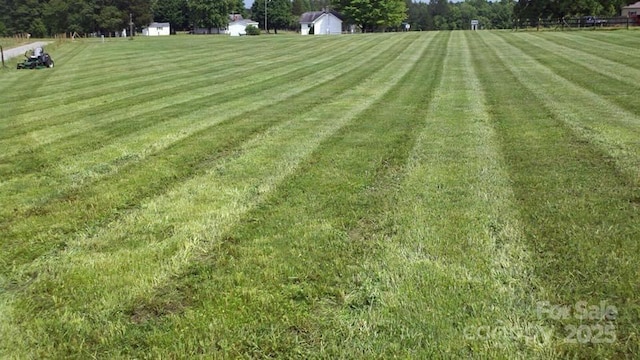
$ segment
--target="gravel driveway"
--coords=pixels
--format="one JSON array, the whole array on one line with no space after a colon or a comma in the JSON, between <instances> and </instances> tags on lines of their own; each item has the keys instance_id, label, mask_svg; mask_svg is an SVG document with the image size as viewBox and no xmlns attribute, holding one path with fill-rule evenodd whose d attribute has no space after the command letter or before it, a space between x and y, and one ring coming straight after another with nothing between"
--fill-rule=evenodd
<instances>
[{"instance_id":1,"label":"gravel driveway","mask_svg":"<svg viewBox=\"0 0 640 360\"><path fill-rule=\"evenodd\" d=\"M30 44L17 47L9 49L3 49L5 61L10 59L16 57L23 55L28 51L33 49L37 47L43 47L50 43L48 42L38 41L40 42L35 42Z\"/></svg>"}]
</instances>

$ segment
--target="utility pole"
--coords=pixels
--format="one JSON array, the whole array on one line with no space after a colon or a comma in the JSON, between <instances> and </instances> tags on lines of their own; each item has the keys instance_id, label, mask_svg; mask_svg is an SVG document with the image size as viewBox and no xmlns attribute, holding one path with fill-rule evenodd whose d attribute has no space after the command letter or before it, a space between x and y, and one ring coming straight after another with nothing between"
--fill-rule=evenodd
<instances>
[{"instance_id":1,"label":"utility pole","mask_svg":"<svg viewBox=\"0 0 640 360\"><path fill-rule=\"evenodd\" d=\"M5 62L3 50L2 46L0 44L0 56L2 60L2 67L5 68L6 66L5 67Z\"/></svg>"},{"instance_id":2,"label":"utility pole","mask_svg":"<svg viewBox=\"0 0 640 360\"><path fill-rule=\"evenodd\" d=\"M268 32L267 23L267 0L265 0L265 25L264 23L265 28L265 32Z\"/></svg>"},{"instance_id":3,"label":"utility pole","mask_svg":"<svg viewBox=\"0 0 640 360\"><path fill-rule=\"evenodd\" d=\"M129 36L133 37L133 28L132 13L128 14L130 15L130 19L129 24L130 28L130 32Z\"/></svg>"}]
</instances>

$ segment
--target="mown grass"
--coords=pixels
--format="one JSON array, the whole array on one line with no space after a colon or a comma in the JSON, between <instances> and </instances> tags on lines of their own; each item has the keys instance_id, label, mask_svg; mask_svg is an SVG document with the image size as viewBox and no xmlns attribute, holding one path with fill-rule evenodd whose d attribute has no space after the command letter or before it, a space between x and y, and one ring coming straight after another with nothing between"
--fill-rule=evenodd
<instances>
[{"instance_id":1,"label":"mown grass","mask_svg":"<svg viewBox=\"0 0 640 360\"><path fill-rule=\"evenodd\" d=\"M639 152L637 102L639 53L627 44L637 41L632 32L580 33L435 32L312 38L292 36L240 38L182 36L166 38L63 43L55 46L56 69L0 73L0 231L0 354L7 357L142 358L182 357L417 358L610 358L639 356L638 266ZM575 309L563 320L539 311L542 301L554 306L607 304L617 307L616 319L577 319ZM615 341L571 343L570 325L596 329L600 325L614 326Z\"/></svg>"},{"instance_id":2,"label":"mown grass","mask_svg":"<svg viewBox=\"0 0 640 360\"><path fill-rule=\"evenodd\" d=\"M503 86L488 89L488 99L495 113L504 153L511 170L514 191L519 201L525 228L536 260L532 263L544 289L543 294L551 303L572 305L582 301L593 304L604 301L617 307L620 315L616 320L617 340L625 351L607 344L570 345L557 344L559 354L600 357L638 353L638 310L636 302L639 284L631 279L639 274L632 258L638 251L639 229L635 220L638 210L638 197L637 142L624 141L638 132L637 116L618 108L616 104L625 94L615 96L594 85L584 86L570 77L581 73L582 78L590 78L594 73L587 68L574 67L569 75L563 61L546 62L535 57L562 57L558 52L542 53L522 46L523 39L509 39L503 35L484 34L482 41L492 51L486 53L490 64L480 71L488 80L501 76ZM567 323L578 319L573 315L556 326L560 335L566 334ZM504 99L510 96L526 99L515 106L504 106ZM581 57L592 57L593 62L600 60L594 55L584 52ZM535 46L537 39L531 39L531 46ZM500 58L512 58L508 63ZM556 319L546 318L551 324ZM614 131L620 138L611 136Z\"/></svg>"}]
</instances>

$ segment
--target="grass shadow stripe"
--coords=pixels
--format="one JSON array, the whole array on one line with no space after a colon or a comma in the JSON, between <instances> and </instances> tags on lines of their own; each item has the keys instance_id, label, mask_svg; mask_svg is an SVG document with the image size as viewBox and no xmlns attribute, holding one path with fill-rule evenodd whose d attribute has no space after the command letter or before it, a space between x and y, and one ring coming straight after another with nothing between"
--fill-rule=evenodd
<instances>
[{"instance_id":1,"label":"grass shadow stripe","mask_svg":"<svg viewBox=\"0 0 640 360\"><path fill-rule=\"evenodd\" d=\"M1 92L0 103L0 115L4 118L5 111L10 112L18 111L30 105L30 97L43 92L50 91L50 87L41 85L56 77L57 69L43 69L43 71L18 71L7 76L15 80L7 83L12 83L11 91L5 91ZM61 46L58 50L62 56L66 56L71 59L73 59L81 55L84 50L83 46ZM7 82L8 79L4 78L3 83ZM4 125L1 120L0 125Z\"/></svg>"},{"instance_id":2,"label":"grass shadow stripe","mask_svg":"<svg viewBox=\"0 0 640 360\"><path fill-rule=\"evenodd\" d=\"M233 294L243 292L245 287L252 286L245 279L265 284L256 293L262 293L273 285L257 279L263 277L277 280L287 274L275 273L272 264L281 264L285 272L298 270L304 272L319 267L327 260L333 265L336 260L322 255L325 243L314 237L305 242L303 238L311 236L305 231L313 231L335 233L349 230L342 228L357 227L368 220L360 218L362 223L358 224L358 211L351 212L349 208L357 203L368 203L363 199L359 201L353 197L373 197L373 191L364 184L349 182L366 169L366 182L372 182L371 186L381 185L379 175L390 181L404 160L403 151L395 148L410 149L412 130L418 123L414 117L389 119L388 115L419 98L411 86L404 86L404 81L414 79L417 69L432 76L432 68L438 64L431 62L427 68L422 61L426 50L432 50L433 39L426 45L423 39L412 50L412 56L398 56L389 66L389 76L400 76L402 80L374 82L388 85L390 89L384 91L392 100L383 102L380 95L362 105L363 111L342 130L329 138L311 154L301 167L286 180L286 184L272 192L266 202L248 213L217 242L208 242L196 248L195 258L186 262L190 266L166 281L159 281L153 294L144 293L132 310L135 321L139 323L141 314L144 321L168 320L167 329L192 320L189 316L154 320L155 314L168 314L155 306L171 306L172 302L166 298L183 299L176 291L183 291L197 299L205 296L199 286L189 289L191 283L211 282L219 285L220 302L231 301L225 307L229 313L220 316L233 317L237 309ZM255 245L258 249L263 245L271 249L282 246L277 252L283 257L270 264L264 264L262 253L242 256L243 250L230 250L234 247L251 248ZM212 277L207 273L219 269L222 275L226 266L233 266L235 272L243 274L232 288L227 279ZM271 313L270 309L261 309L247 325L253 329L262 327L260 319ZM348 165L361 156L366 160L364 166L356 165L355 169ZM373 216L384 209L364 208L363 213ZM305 275L298 274L300 278L298 287L314 286L305 282ZM283 218L283 212L294 208L295 218ZM305 259L292 258L288 252L304 252ZM344 213L331 215L332 209L345 205ZM257 238L248 238L241 234L255 230ZM338 216L341 220L335 224L324 216ZM355 250L345 246L338 258ZM398 74L390 75L401 65L408 69ZM429 51L431 59L441 57L437 51ZM361 84L362 88L375 93L380 90L371 90L371 85ZM310 186L309 181L322 182L322 187ZM328 115L334 106L328 104L323 109ZM272 289L275 299L281 296L279 289ZM293 262L301 262L291 269L287 264ZM353 244L355 248L366 245L364 240L361 244ZM445 35L439 34L431 36L447 39ZM255 274L249 269L259 269L260 274ZM351 229L350 234L354 236L358 229ZM188 312L196 315L201 308ZM327 115L317 113L319 120ZM275 317L284 309L275 310ZM381 138L374 140L377 131ZM403 86L392 85L402 81ZM315 260L312 265L305 260ZM326 313L327 317L338 315ZM139 326L134 323L132 331ZM309 216L311 224L306 223ZM197 277L200 270L202 278Z\"/></svg>"},{"instance_id":3,"label":"grass shadow stripe","mask_svg":"<svg viewBox=\"0 0 640 360\"><path fill-rule=\"evenodd\" d=\"M58 115L65 114L72 118L82 116L85 112L90 111L85 116L93 116L97 110L91 110L98 106L100 115L110 108L115 109L121 108L130 103L138 103L167 96L167 90L171 90L171 94L175 94L181 84L187 88L183 91L196 91L198 88L221 82L228 82L242 74L242 81L250 81L252 74L263 74L262 70L268 68L274 71L289 66L297 61L309 58L301 54L287 57L275 54L277 60L266 58L266 63L259 65L254 65L249 72L243 68L241 61L238 67L230 68L204 75L199 81L193 81L194 70L189 68L181 69L177 72L161 72L162 76L153 76L149 78L148 74L136 74L133 79L138 78L143 82L135 82L128 73L122 79L123 83L111 81L105 86L104 81L98 86L83 92L82 98L74 97L69 102L69 97L57 91L54 97L54 102L58 102L62 97L64 105L51 108L44 102L49 111L45 113L34 110L22 115L30 123L34 123L34 129L17 120L7 124L11 127L3 127L3 138L16 135L12 128L24 133L25 130L45 129L67 119ZM310 50L311 58L316 54L321 54L323 50L321 49ZM336 57L346 54L347 48L335 53ZM161 84L160 88L152 91L151 85ZM77 94L80 84L74 84L74 90ZM40 96L34 103L39 104L44 100ZM103 99L110 99L106 107ZM62 120L52 122L56 117ZM66 120L63 124L71 126ZM359 49L352 49L352 51L359 51Z\"/></svg>"},{"instance_id":4,"label":"grass shadow stripe","mask_svg":"<svg viewBox=\"0 0 640 360\"><path fill-rule=\"evenodd\" d=\"M75 152L86 152L112 141L113 136L119 136L123 128L129 133L144 129L144 126L157 125L185 112L185 108L200 110L204 106L216 105L242 97L242 94L250 92L257 96L261 90L269 88L271 92L278 91L278 87L292 80L305 81L315 72L322 73L327 67L340 68L343 61L326 61L320 64L313 61L299 63L297 67L291 68L284 65L269 72L269 77L259 76L254 79L248 74L241 82L235 81L236 74L213 79L206 79L194 82L185 79L186 91L178 91L173 84L171 96L163 89L151 92L146 88L141 89L141 97L136 97L129 94L96 108L91 107L68 115L79 119L71 122L66 121L66 117L55 113L50 116L59 118L62 125L55 127L50 125L50 121L41 120L47 124L39 131L29 131L18 144L37 139L37 143L29 147L20 146L14 152L5 141L0 141L8 149L0 159L9 159L14 163L21 163L35 169L39 169L38 150L46 147L51 155L56 149L56 143L66 146L61 155L67 157ZM331 60L335 60L349 53L345 50L334 54ZM219 86L216 81L223 81L230 86ZM48 157L47 162L54 164L55 160ZM19 141L23 138L13 137L11 141ZM32 157L34 161L27 161L23 159ZM91 122L87 122L87 117L93 118ZM367 48L357 48L363 51Z\"/></svg>"},{"instance_id":5,"label":"grass shadow stripe","mask_svg":"<svg viewBox=\"0 0 640 360\"><path fill-rule=\"evenodd\" d=\"M289 113L283 113L280 107L270 105L258 119L241 115L225 121L225 131L220 131L222 124L207 126L180 139L171 143L159 153L155 152L141 162L130 163L113 173L87 185L61 194L42 205L30 209L20 217L15 216L10 219L11 223L7 230L7 235L0 247L17 251L23 260L47 252L47 248L58 248L54 243L64 242L72 233L95 227L118 218L144 199L158 195L175 185L200 174L248 139L285 120ZM289 109L312 107L316 105L321 105L324 98L333 98L337 93L335 89L348 90L353 83L371 76L371 72L384 66L384 62L375 57L375 67L366 68L360 67L333 81L341 73L332 73L319 84L314 84L308 89L321 89L325 87L332 87L318 96L311 92L300 93L300 89L292 90L291 94L282 93L279 104ZM387 57L403 47L404 42L395 43L390 41L385 43L385 51L379 55ZM24 253L25 248L16 241L29 239L29 256ZM47 234L41 233L39 229L50 228ZM64 226L60 222L60 218L66 219Z\"/></svg>"},{"instance_id":6,"label":"grass shadow stripe","mask_svg":"<svg viewBox=\"0 0 640 360\"><path fill-rule=\"evenodd\" d=\"M215 64L223 63L236 56L242 56L243 51L249 51L244 47L222 55L210 61L203 67L203 57L190 55L187 59L175 65L171 63L167 64L161 61L165 60L154 57L135 67L127 67L124 74L111 66L102 66L102 70L118 74L111 77L108 86L115 88L115 92L122 92L123 89L143 87L145 83L159 81L163 79L168 80L182 79L181 74L191 74L195 72L205 74L214 68L216 76L220 71L220 65L216 70ZM105 90L105 81L95 75L95 70L91 69L75 72L70 70L65 72L68 76L55 79L57 94L64 93L67 89L75 94L78 87L89 88L84 93L83 99L99 96L112 95L107 87ZM34 107L38 110L49 108L48 104L40 97L31 104L29 110ZM251 64L252 59L246 56L235 62L241 66ZM127 62L117 57L113 60L118 64ZM302 55L294 55L289 62L293 62L297 58L302 58ZM157 71L158 64L163 64L163 71ZM15 98L25 98L24 94L15 94ZM318 52L322 50L310 49L310 53ZM91 82L78 81L84 77ZM103 59L104 55L97 54L96 57ZM202 53L210 49L201 49ZM223 69L224 74L228 69ZM212 77L207 74L207 78Z\"/></svg>"},{"instance_id":7,"label":"grass shadow stripe","mask_svg":"<svg viewBox=\"0 0 640 360\"><path fill-rule=\"evenodd\" d=\"M629 112L586 87L579 85L557 73L551 68L524 52L517 46L505 40L503 36L486 34L487 36L499 40L494 46L500 43L501 49L508 51L506 47L526 65L526 71L518 70L517 75L520 82L534 93L556 117L560 119L578 135L586 140L614 159L619 170L626 175L629 182L637 184L640 177L640 149L637 145L637 139L640 132L640 120L637 115ZM516 72L514 64L508 63L510 70ZM542 80L545 87L538 85Z\"/></svg>"},{"instance_id":8,"label":"grass shadow stripe","mask_svg":"<svg viewBox=\"0 0 640 360\"><path fill-rule=\"evenodd\" d=\"M476 33L452 32L442 62L441 75L424 106L417 109L423 121L414 146L408 156L405 175L395 195L390 215L397 230L388 240L386 263L388 267L383 283L389 284L381 299L387 308L367 322L401 319L394 332L407 334L407 338L398 345L403 349L413 348L412 357L425 358L445 353L462 358L480 353L491 358L522 357L533 353L532 344L524 344L520 341L530 331L521 302L526 296L528 281L520 273L527 265L528 254L510 186L484 97L484 91L473 66L476 61L474 52L469 48L470 38ZM513 338L500 334L486 342L471 340L465 336L468 329L480 326L494 326L499 322L506 332L518 335ZM427 332L419 331L425 328L434 329Z\"/></svg>"},{"instance_id":9,"label":"grass shadow stripe","mask_svg":"<svg viewBox=\"0 0 640 360\"><path fill-rule=\"evenodd\" d=\"M19 218L19 213L28 214L38 208L46 207L47 202L69 197L71 193L78 191L105 177L117 176L129 166L139 163L178 142L191 142L190 136L213 127L217 129L225 123L233 124L237 121L246 121L246 117L253 117L260 109L276 107L293 101L306 91L319 88L361 66L366 60L355 62L346 67L338 63L325 62L328 66L319 69L317 65L308 70L308 81L300 81L301 87L291 87L288 78L280 81L288 87L287 91L277 92L277 96L268 97L248 104L233 94L229 95L232 101L180 115L184 106L176 106L176 117L167 122L157 124L138 135L134 133L127 136L120 136L119 141L94 151L85 150L80 156L66 157L54 164L49 160L53 172L44 177L29 176L5 180L0 183L8 195L3 198L7 206L4 211L7 218ZM40 189L45 190L44 182L50 184L57 183L55 193L40 193ZM377 49L389 51L392 41L385 44L378 43ZM220 114L216 120L210 119L203 115L210 112ZM32 188L32 193L28 195L19 189ZM264 87L273 92L275 88L267 83ZM18 205L33 202L31 206ZM38 170L35 174L49 173ZM157 139L149 144L149 138ZM337 72L334 68L341 68L341 72ZM166 110L160 111L166 116ZM148 131L156 128L155 132Z\"/></svg>"},{"instance_id":10,"label":"grass shadow stripe","mask_svg":"<svg viewBox=\"0 0 640 360\"><path fill-rule=\"evenodd\" d=\"M551 336L558 358L594 356L602 358L639 352L638 346L629 341L638 332L638 305L627 300L640 290L628 280L629 276L637 277L638 269L631 265L631 260L637 253L639 230L632 219L637 210L628 198L636 196L638 190L611 160L610 156L596 145L584 140L548 102L540 93L549 90L544 86L548 83L543 65L534 65L535 60L493 34L483 33L478 35L481 42L476 48L482 49L478 56L484 57L483 82L493 84L498 78L503 86L488 87L490 108L494 114L517 203L521 211L527 242L537 258L531 265L544 290L545 300L551 304L606 303L613 305L628 316L616 318L615 327L618 341L586 346L574 346L567 342L564 331L576 321L574 316L560 319L539 315L539 324L552 331ZM503 106L504 99L511 99L512 106Z\"/></svg>"},{"instance_id":11,"label":"grass shadow stripe","mask_svg":"<svg viewBox=\"0 0 640 360\"><path fill-rule=\"evenodd\" d=\"M527 34L517 34L527 38L523 42L521 38L517 40L512 36L502 36L505 40L529 54L553 54L554 58L553 62L560 62L564 63L569 62L589 70L590 72L602 75L620 84L625 84L629 87L637 87L640 79L640 70L637 69L637 65L640 64L640 58L635 64L630 66L621 61L609 59L606 55L593 51L593 49L585 49L583 43L581 48L568 46L565 42L558 43L550 39L554 38L550 36L538 36ZM532 46L537 48L537 50L531 48ZM525 47L523 43L527 43Z\"/></svg>"},{"instance_id":12,"label":"grass shadow stripe","mask_svg":"<svg viewBox=\"0 0 640 360\"><path fill-rule=\"evenodd\" d=\"M640 62L640 50L635 54L627 47L602 40L602 36L595 38L582 38L563 33L546 33L546 36L540 36L549 41L552 41L558 45L580 51L588 51L589 54L595 54L599 57L606 59L615 63L620 63L635 69L637 69ZM585 44L588 44L588 48L585 50Z\"/></svg>"},{"instance_id":13,"label":"grass shadow stripe","mask_svg":"<svg viewBox=\"0 0 640 360\"><path fill-rule=\"evenodd\" d=\"M582 32L577 32L576 36L581 37L589 41L594 41L612 45L616 48L626 48L629 52L635 53L634 56L638 55L638 49L640 49L640 42L638 39L637 32L633 31L623 31L607 32L605 33L584 31Z\"/></svg>"},{"instance_id":14,"label":"grass shadow stripe","mask_svg":"<svg viewBox=\"0 0 640 360\"><path fill-rule=\"evenodd\" d=\"M399 50L414 51L409 42L401 41L394 46L395 51L388 51L384 57L377 58L372 61L374 68L379 68L375 76L367 76L364 81L348 89L345 94L328 103L344 109L339 118L326 118L331 107L307 110L309 118L304 120L319 131L305 131L303 142L298 140L285 130L288 126L264 134L262 138L256 138L255 142L245 143L248 152L228 160L224 170L231 172L234 166L238 166L239 172L251 165L250 154L270 158L270 153L279 158L270 160L279 163L281 168L272 169L266 164L262 170L267 179L249 177L243 180L247 185L235 190L237 186L232 177L224 181L225 175L216 169L212 169L202 175L210 179L206 183L215 184L216 179L223 180L224 187L230 192L220 192L221 197L230 196L234 203L220 199L220 204L232 212L227 214L223 211L202 208L202 213L190 217L195 226L204 226L202 234L207 237L194 236L189 239L178 236L173 237L179 243L177 248L168 244L163 245L178 251L169 259L156 258L164 265L161 272L144 270L145 276L141 278L139 273L132 278L128 276L115 276L118 281L134 281L139 287L134 291L131 287L126 298L131 298L135 293L144 294L146 285L159 285L163 282L162 278L182 269L190 261L194 251L198 252L201 247L213 246L212 239L216 233L214 229L234 220L244 212L243 208L254 206L270 193L279 183L296 169L298 163L304 159L320 144L383 95L389 88L393 87L414 64L398 57ZM203 199L207 204L211 199L212 194L202 187L203 179L195 178L183 183L182 190L176 188L174 193L170 192L155 199L169 206L174 202L183 198L181 193L190 189L210 200ZM84 267L88 258L70 249L59 256L77 258L78 263L64 261L70 266ZM138 252L121 251L111 253L111 256L122 256L123 266L137 266L134 258ZM111 293L106 300L94 299L110 307L120 307L123 300L115 293ZM284 141L298 151L280 151L278 145ZM94 269L103 258L93 253L91 262ZM92 272L86 277L99 276L111 276L103 272ZM302 123L291 121L292 126L305 128ZM212 222L212 216L221 216L220 223ZM152 245L144 250L155 252L160 251ZM360 72L371 75L371 69L363 68ZM383 88L371 86L373 83L385 84ZM354 80L344 77L345 84ZM189 234L195 235L201 233L188 230ZM63 270L61 276L72 275ZM269 153L261 155L261 148ZM93 317L87 314L85 321ZM119 287L118 293L125 288ZM304 133L294 132L300 136Z\"/></svg>"}]
</instances>

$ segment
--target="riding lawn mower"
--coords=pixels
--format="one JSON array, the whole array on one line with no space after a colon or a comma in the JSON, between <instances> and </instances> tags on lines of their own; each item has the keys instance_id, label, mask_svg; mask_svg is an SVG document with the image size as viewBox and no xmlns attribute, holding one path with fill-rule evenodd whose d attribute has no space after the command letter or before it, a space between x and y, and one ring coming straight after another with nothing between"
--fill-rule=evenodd
<instances>
[{"instance_id":1,"label":"riding lawn mower","mask_svg":"<svg viewBox=\"0 0 640 360\"><path fill-rule=\"evenodd\" d=\"M47 67L52 69L54 66L54 62L50 55L43 50L45 49L38 47L33 50L29 56L29 52L25 53L26 60L21 63L17 63L17 69L39 69Z\"/></svg>"}]
</instances>

